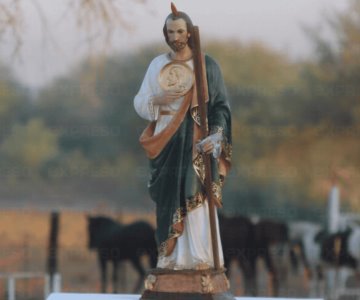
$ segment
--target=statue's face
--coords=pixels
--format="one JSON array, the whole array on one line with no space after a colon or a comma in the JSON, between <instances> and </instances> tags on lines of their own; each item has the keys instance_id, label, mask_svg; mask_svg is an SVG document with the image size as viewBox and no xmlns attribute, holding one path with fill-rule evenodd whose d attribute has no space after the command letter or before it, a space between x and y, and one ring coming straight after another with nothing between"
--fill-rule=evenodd
<instances>
[{"instance_id":1,"label":"statue's face","mask_svg":"<svg viewBox=\"0 0 360 300\"><path fill-rule=\"evenodd\" d=\"M174 20L168 19L166 22L167 34L169 42L169 44L173 51L177 52L185 48L187 44L189 36L185 20L181 19Z\"/></svg>"}]
</instances>

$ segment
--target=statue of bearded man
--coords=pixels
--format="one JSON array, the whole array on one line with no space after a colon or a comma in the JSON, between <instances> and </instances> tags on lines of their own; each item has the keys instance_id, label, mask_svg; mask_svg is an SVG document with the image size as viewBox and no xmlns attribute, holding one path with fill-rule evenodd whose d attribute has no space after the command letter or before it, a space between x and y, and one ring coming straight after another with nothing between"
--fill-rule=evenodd
<instances>
[{"instance_id":1,"label":"statue of bearded man","mask_svg":"<svg viewBox=\"0 0 360 300\"><path fill-rule=\"evenodd\" d=\"M148 68L139 91L134 99L134 106L139 116L151 122L140 137L140 141L150 161L150 179L148 185L151 198L156 204L156 214L157 224L156 235L159 251L158 263L157 267L176 270L187 269L208 269L214 267L209 219L208 205L204 188L204 170L203 155L211 155L212 185L216 207L222 207L221 190L225 177L230 169L231 151L231 120L230 109L221 71L217 63L209 55L203 55L204 63L204 74L207 82L205 90L209 131L209 136L200 142L200 127L196 87L193 83L192 22L188 15L173 8L172 13L166 18L163 30L166 42L171 48L170 52L162 54L153 59ZM190 84L180 91L166 89L162 83L162 74L175 65L182 71L181 76L188 76ZM221 266L223 264L223 257L218 228L217 230Z\"/></svg>"}]
</instances>

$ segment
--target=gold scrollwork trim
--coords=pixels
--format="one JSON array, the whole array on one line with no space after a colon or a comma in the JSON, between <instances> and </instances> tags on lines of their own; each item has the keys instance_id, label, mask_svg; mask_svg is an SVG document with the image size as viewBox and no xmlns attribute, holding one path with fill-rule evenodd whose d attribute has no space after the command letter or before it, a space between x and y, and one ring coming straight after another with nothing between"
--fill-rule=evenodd
<instances>
[{"instance_id":1,"label":"gold scrollwork trim","mask_svg":"<svg viewBox=\"0 0 360 300\"><path fill-rule=\"evenodd\" d=\"M192 108L191 111L191 115L196 124L200 126L200 115L199 111L198 106L196 106Z\"/></svg>"},{"instance_id":2,"label":"gold scrollwork trim","mask_svg":"<svg viewBox=\"0 0 360 300\"><path fill-rule=\"evenodd\" d=\"M195 194L195 196L190 199L187 199L186 202L186 208L187 212L189 212L200 206L204 203L205 197L201 192L199 192Z\"/></svg>"},{"instance_id":3,"label":"gold scrollwork trim","mask_svg":"<svg viewBox=\"0 0 360 300\"><path fill-rule=\"evenodd\" d=\"M169 232L168 239L162 243L161 244L158 250L159 254L159 256L166 256L167 251L169 242L169 240L179 237L182 233L182 231L178 230L176 224L183 222L184 218L185 217L187 212L189 212L203 204L205 200L205 196L200 192L198 192L192 197L186 200L186 207L184 208L178 208L173 215L172 221L172 225L169 228Z\"/></svg>"},{"instance_id":4,"label":"gold scrollwork trim","mask_svg":"<svg viewBox=\"0 0 360 300\"><path fill-rule=\"evenodd\" d=\"M214 288L212 280L210 276L211 275L202 275L201 277L201 281L202 289L203 293L212 293L214 290Z\"/></svg>"},{"instance_id":5,"label":"gold scrollwork trim","mask_svg":"<svg viewBox=\"0 0 360 300\"><path fill-rule=\"evenodd\" d=\"M191 112L190 112L193 119L196 124L196 125L200 127L201 126L201 122L199 108L200 107L196 106L192 108L191 107ZM208 131L208 121L206 117L206 127Z\"/></svg>"},{"instance_id":6,"label":"gold scrollwork trim","mask_svg":"<svg viewBox=\"0 0 360 300\"><path fill-rule=\"evenodd\" d=\"M224 157L226 161L231 162L232 154L232 145L230 143L226 142L224 142L223 145L223 149Z\"/></svg>"},{"instance_id":7,"label":"gold scrollwork trim","mask_svg":"<svg viewBox=\"0 0 360 300\"><path fill-rule=\"evenodd\" d=\"M212 189L213 195L215 202L216 206L218 207L222 207L222 198L221 185L220 183L212 182Z\"/></svg>"},{"instance_id":8,"label":"gold scrollwork trim","mask_svg":"<svg viewBox=\"0 0 360 300\"><path fill-rule=\"evenodd\" d=\"M171 239L174 239L180 236L182 234L178 233L175 232L170 234L168 239L162 243L161 244L158 249L159 256L162 257L166 256L168 251L167 252L168 248L169 242Z\"/></svg>"},{"instance_id":9,"label":"gold scrollwork trim","mask_svg":"<svg viewBox=\"0 0 360 300\"><path fill-rule=\"evenodd\" d=\"M144 285L145 285L145 289L148 290L153 290L155 286L155 284L157 280L156 276L152 274L149 274L145 280Z\"/></svg>"},{"instance_id":10,"label":"gold scrollwork trim","mask_svg":"<svg viewBox=\"0 0 360 300\"><path fill-rule=\"evenodd\" d=\"M198 154L193 161L193 166L196 173L199 179L201 180L202 184L204 184L205 180L205 166L203 158L203 155L200 153L198 153Z\"/></svg>"},{"instance_id":11,"label":"gold scrollwork trim","mask_svg":"<svg viewBox=\"0 0 360 300\"><path fill-rule=\"evenodd\" d=\"M175 224L181 222L182 222L183 219L186 214L186 212L184 208L178 208L173 215L173 218L172 223Z\"/></svg>"},{"instance_id":12,"label":"gold scrollwork trim","mask_svg":"<svg viewBox=\"0 0 360 300\"><path fill-rule=\"evenodd\" d=\"M211 128L210 134L221 133L223 136L224 130L221 126L213 126L215 127Z\"/></svg>"}]
</instances>

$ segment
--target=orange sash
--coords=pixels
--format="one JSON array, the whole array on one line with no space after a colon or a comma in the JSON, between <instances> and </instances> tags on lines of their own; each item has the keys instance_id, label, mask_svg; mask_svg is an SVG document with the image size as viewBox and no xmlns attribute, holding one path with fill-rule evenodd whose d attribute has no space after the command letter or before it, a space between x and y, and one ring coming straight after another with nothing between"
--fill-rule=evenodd
<instances>
[{"instance_id":1,"label":"orange sash","mask_svg":"<svg viewBox=\"0 0 360 300\"><path fill-rule=\"evenodd\" d=\"M185 94L183 102L179 109L170 122L163 130L155 135L154 134L156 126L156 121L151 122L144 130L141 135L139 139L140 143L144 149L148 158L153 159L159 155L171 138L175 133L183 121L190 106L192 110L198 107L197 93L196 89L196 85L194 84L187 94ZM203 54L203 72L205 81L204 92L206 98L205 102L209 102L209 97L208 93L205 61L205 57ZM195 120L194 125L194 134L193 139L194 145L200 138L200 130L199 125ZM196 155L196 151L194 146L193 149L193 157L197 156Z\"/></svg>"},{"instance_id":2,"label":"orange sash","mask_svg":"<svg viewBox=\"0 0 360 300\"><path fill-rule=\"evenodd\" d=\"M145 150L147 157L151 159L157 157L164 148L171 138L175 133L184 119L190 105L192 98L193 90L191 89L185 96L182 104L177 112L173 117L169 124L161 131L155 135L154 134L155 129L156 125L156 121L151 122L145 129L141 135L139 140L141 145Z\"/></svg>"}]
</instances>

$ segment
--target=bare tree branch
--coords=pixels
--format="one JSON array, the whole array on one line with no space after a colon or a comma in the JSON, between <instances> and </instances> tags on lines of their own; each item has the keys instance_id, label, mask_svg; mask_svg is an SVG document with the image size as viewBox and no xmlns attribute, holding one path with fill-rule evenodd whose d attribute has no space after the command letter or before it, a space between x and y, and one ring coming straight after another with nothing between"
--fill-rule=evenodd
<instances>
[{"instance_id":1,"label":"bare tree branch","mask_svg":"<svg viewBox=\"0 0 360 300\"><path fill-rule=\"evenodd\" d=\"M127 0L68 0L66 4L66 12L72 12L74 18L78 29L85 33L87 43L90 49L96 44L100 44L107 48L112 38L113 34L116 29L121 28L130 31L132 28L130 23L126 21L125 14L126 16L125 8L130 4ZM14 52L15 57L19 52L23 42L23 32L25 21L25 16L23 10L23 6L26 0L0 0L0 41L3 41L5 37L10 36L14 43ZM32 0L33 5L39 18L45 39L51 39L52 35L49 31L49 24L48 19L43 9L40 1L36 0ZM136 0L131 3L145 4L147 0ZM63 21L67 18L62 18L61 21ZM56 44L53 40L52 44Z\"/></svg>"},{"instance_id":2,"label":"bare tree branch","mask_svg":"<svg viewBox=\"0 0 360 300\"><path fill-rule=\"evenodd\" d=\"M23 16L23 12L20 4L21 0L13 0L12 2L4 3L0 2L0 40L1 42L6 35L10 35L13 37L15 44L13 52L13 55L16 55L19 51L21 47L22 43Z\"/></svg>"}]
</instances>

